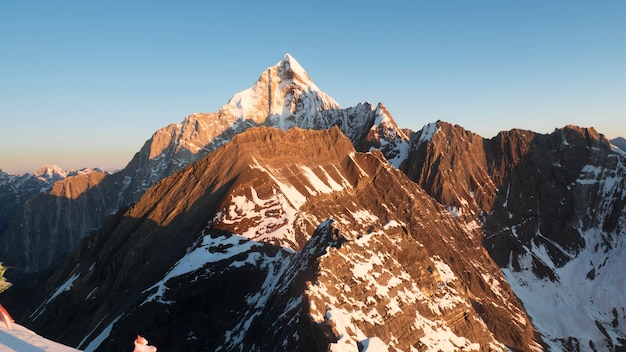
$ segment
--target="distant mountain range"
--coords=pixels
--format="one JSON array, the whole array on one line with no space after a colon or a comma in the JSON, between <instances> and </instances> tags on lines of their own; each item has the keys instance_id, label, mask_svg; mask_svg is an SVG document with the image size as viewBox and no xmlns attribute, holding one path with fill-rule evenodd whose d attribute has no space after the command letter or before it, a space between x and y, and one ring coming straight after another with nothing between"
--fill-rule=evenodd
<instances>
[{"instance_id":1,"label":"distant mountain range","mask_svg":"<svg viewBox=\"0 0 626 352\"><path fill-rule=\"evenodd\" d=\"M367 346L384 345L390 350L537 351L614 351L626 349L626 312L624 239L626 228L625 156L619 140L609 141L594 129L567 126L545 135L523 130L504 131L489 140L443 120L431 123L416 131L399 128L383 103L343 108L318 88L294 58L288 55L264 72L254 86L233 96L217 113L195 114L155 132L124 169L112 174L93 171L61 176L55 183L34 183L19 194L15 177L0 173L1 196L9 210L0 239L0 260L14 267L15 286L5 294L18 321L45 336L86 351L124 350L138 332L161 350L367 350Z\"/></svg>"}]
</instances>

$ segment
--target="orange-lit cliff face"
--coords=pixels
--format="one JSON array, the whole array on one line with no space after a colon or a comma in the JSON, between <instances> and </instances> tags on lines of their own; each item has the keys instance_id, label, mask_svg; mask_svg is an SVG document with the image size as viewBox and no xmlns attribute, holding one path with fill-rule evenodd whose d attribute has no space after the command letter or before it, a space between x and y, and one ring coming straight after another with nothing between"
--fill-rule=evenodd
<instances>
[{"instance_id":1,"label":"orange-lit cliff face","mask_svg":"<svg viewBox=\"0 0 626 352\"><path fill-rule=\"evenodd\" d=\"M81 196L82 194L91 189L98 186L107 175L106 173L97 171L90 170L83 172L68 177L60 181L55 182L48 193L51 196L71 199L75 200Z\"/></svg>"},{"instance_id":2,"label":"orange-lit cliff face","mask_svg":"<svg viewBox=\"0 0 626 352\"><path fill-rule=\"evenodd\" d=\"M522 130L503 131L490 140L484 139L459 127L439 121L434 127L413 134L411 154L401 168L453 214L472 228L480 227L482 234L474 239L483 245L504 272L550 347L554 349L572 350L577 342L609 349L621 344L617 338L607 338L606 331L618 331L626 322L626 318L612 313L624 305L611 294L611 303L600 303L594 287L602 285L613 291L617 285L612 278L620 260L615 260L607 267L599 264L621 256L626 225L625 166L623 152L614 149L607 140L593 129L568 126L546 135ZM580 323L557 328L559 311L569 311ZM560 298L558 291L577 291L576 298ZM602 267L605 275L597 279L598 267ZM588 307L594 307L592 311L601 313L589 313ZM429 137L420 142L425 132ZM546 300L554 303L546 307Z\"/></svg>"}]
</instances>

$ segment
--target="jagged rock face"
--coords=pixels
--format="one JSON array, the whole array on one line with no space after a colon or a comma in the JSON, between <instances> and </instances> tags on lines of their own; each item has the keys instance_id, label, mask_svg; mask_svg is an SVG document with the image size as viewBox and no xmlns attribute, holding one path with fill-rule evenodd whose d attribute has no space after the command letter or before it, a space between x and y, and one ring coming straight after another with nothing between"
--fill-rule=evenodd
<instances>
[{"instance_id":1,"label":"jagged rock face","mask_svg":"<svg viewBox=\"0 0 626 352\"><path fill-rule=\"evenodd\" d=\"M611 149L609 142L594 130L568 126L546 135L520 130L502 132L488 141L456 126L438 122L413 135L410 156L402 167L409 176L425 188L430 194L471 227L481 223L484 232L483 245L505 273L550 347L555 350L592 349L611 350L624 343L623 327L626 321L624 315L624 294L602 296L591 288L601 282L608 291L617 290L624 277L623 270L618 270L623 251L623 240L626 229L624 153ZM576 323L560 325L562 311L575 316ZM546 299L554 302L546 307ZM613 279L615 270L620 279Z\"/></svg>"},{"instance_id":2,"label":"jagged rock face","mask_svg":"<svg viewBox=\"0 0 626 352\"><path fill-rule=\"evenodd\" d=\"M558 266L567 262L571 254L575 255L585 244L579 232L593 226L603 225L591 222L603 221L587 211L596 207L604 195L599 195L596 190L578 188L576 181L586 165L597 165L605 169L606 161L599 160L608 158L609 147L594 130L567 128L548 135L544 135L514 130L507 134L502 133L494 138L493 142L497 147L493 148L491 154L493 167L491 171L498 186L502 190L491 215L486 222L487 233L494 233L522 223L525 229L520 232L520 241L526 246L538 233L550 234L549 239L562 248L556 248L553 243L546 243L550 255ZM498 251L501 256L496 258L501 266L505 266L509 259L509 251ZM617 218L605 225L615 230ZM619 160L615 155L614 162ZM496 236L499 239L507 236Z\"/></svg>"},{"instance_id":3,"label":"jagged rock face","mask_svg":"<svg viewBox=\"0 0 626 352\"><path fill-rule=\"evenodd\" d=\"M103 179L97 188L85 192L81 197L87 199L78 205L72 201L46 202L33 201L28 204L28 210L13 220L12 230L2 233L2 238L13 244L27 243L37 247L39 242L34 239L44 232L54 241L67 241L70 249L92 230L102 227L105 217L137 201L146 190L161 180L228 142L236 135L252 127L261 125L278 127L284 129L295 127L310 129L326 129L337 126L346 134L359 151L366 151L373 147L380 148L391 163L399 164L407 155L409 136L395 125L391 116L383 105L373 106L367 103L344 109L315 85L304 70L294 58L287 54L280 62L266 70L252 87L235 95L218 112L207 114L202 113L189 115L180 123L170 125L156 132L144 145L124 169ZM4 261L27 271L42 271L47 269L53 258L57 258L67 252L47 252L48 259L33 262L21 254L29 251L42 252L50 248L37 248L8 247L2 244L3 240L0 244L0 257L4 258L3 253L16 253ZM90 206L91 216L75 216L74 208ZM46 224L40 228L33 224Z\"/></svg>"},{"instance_id":4,"label":"jagged rock face","mask_svg":"<svg viewBox=\"0 0 626 352\"><path fill-rule=\"evenodd\" d=\"M624 330L626 325L624 285L624 238L626 234L626 169L623 153L612 152L608 142L594 130L568 126L549 135L535 135L530 142L529 152L515 168L514 173L501 188L496 207L485 223L488 235L484 244L503 268L507 277L522 299L528 301L525 305L535 320L538 328L551 342L552 349L584 350L615 350L626 345ZM555 324L555 316L564 311L571 317L570 324ZM527 285L531 277L540 282L536 285ZM553 299L553 303L546 307L544 299Z\"/></svg>"},{"instance_id":5,"label":"jagged rock face","mask_svg":"<svg viewBox=\"0 0 626 352\"><path fill-rule=\"evenodd\" d=\"M357 351L357 345L373 337L402 350L464 349L469 350L534 350L541 349L530 322L497 267L475 238L478 232L467 228L397 169L391 166L380 152L359 153L337 127L329 131L256 129L238 135L229 143L149 189L136 204L108 220L102 231L88 238L65 260L47 283L47 291L24 317L41 334L83 349L101 343L99 350L120 350L139 332L161 349L214 350L302 350L344 349Z\"/></svg>"},{"instance_id":6,"label":"jagged rock face","mask_svg":"<svg viewBox=\"0 0 626 352\"><path fill-rule=\"evenodd\" d=\"M483 138L458 126L439 121L428 125L411 137L411 151L405 162L400 167L412 180L422 186L425 190L453 213L469 222L473 221L481 212L491 210L494 204L497 186L490 177L484 142Z\"/></svg>"}]
</instances>

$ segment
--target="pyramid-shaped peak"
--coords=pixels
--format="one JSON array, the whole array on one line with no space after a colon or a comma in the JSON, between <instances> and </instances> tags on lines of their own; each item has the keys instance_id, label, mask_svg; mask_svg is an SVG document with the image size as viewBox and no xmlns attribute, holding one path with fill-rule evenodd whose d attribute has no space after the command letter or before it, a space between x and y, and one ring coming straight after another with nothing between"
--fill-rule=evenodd
<instances>
[{"instance_id":1,"label":"pyramid-shaped peak","mask_svg":"<svg viewBox=\"0 0 626 352\"><path fill-rule=\"evenodd\" d=\"M297 78L302 81L310 81L310 77L304 69L294 57L290 54L286 53L280 62L276 64L278 71L279 77L284 80Z\"/></svg>"},{"instance_id":2,"label":"pyramid-shaped peak","mask_svg":"<svg viewBox=\"0 0 626 352\"><path fill-rule=\"evenodd\" d=\"M286 53L279 64L282 65L289 65L294 70L305 71L299 63L291 54L287 53Z\"/></svg>"},{"instance_id":3,"label":"pyramid-shaped peak","mask_svg":"<svg viewBox=\"0 0 626 352\"><path fill-rule=\"evenodd\" d=\"M282 61L296 61L294 57L290 54L289 53L285 53L283 57Z\"/></svg>"}]
</instances>

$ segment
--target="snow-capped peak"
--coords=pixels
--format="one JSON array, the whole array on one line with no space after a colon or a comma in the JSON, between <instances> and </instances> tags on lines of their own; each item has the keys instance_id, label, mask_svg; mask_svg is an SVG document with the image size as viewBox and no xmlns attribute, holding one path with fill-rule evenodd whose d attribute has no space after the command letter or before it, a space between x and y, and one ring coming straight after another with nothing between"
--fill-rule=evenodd
<instances>
[{"instance_id":1,"label":"snow-capped peak","mask_svg":"<svg viewBox=\"0 0 626 352\"><path fill-rule=\"evenodd\" d=\"M295 58L288 53L286 53L283 57L281 61L275 65L278 69L279 74L281 77L281 79L293 79L298 78L304 83L308 85L312 83L310 77L304 69Z\"/></svg>"},{"instance_id":2,"label":"snow-capped peak","mask_svg":"<svg viewBox=\"0 0 626 352\"><path fill-rule=\"evenodd\" d=\"M220 111L230 113L235 119L244 120L250 120L257 124L268 124L282 128L289 128L295 125L295 119L303 113L315 113L322 110L342 109L340 105L333 99L318 88L311 80L309 76L299 63L289 54L285 54L282 59L275 65L266 69L256 83L250 88L235 94Z\"/></svg>"},{"instance_id":3,"label":"snow-capped peak","mask_svg":"<svg viewBox=\"0 0 626 352\"><path fill-rule=\"evenodd\" d=\"M63 175L65 174L65 171L58 166L56 165L45 165L40 168L33 173L36 176L46 177L50 177L56 174Z\"/></svg>"},{"instance_id":4,"label":"snow-capped peak","mask_svg":"<svg viewBox=\"0 0 626 352\"><path fill-rule=\"evenodd\" d=\"M69 172L73 171L75 170L62 170L59 166L55 165L46 165L33 172L33 175L43 181L53 182L67 177Z\"/></svg>"}]
</instances>

